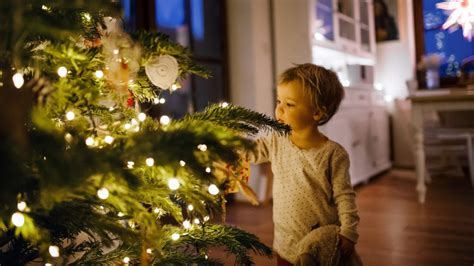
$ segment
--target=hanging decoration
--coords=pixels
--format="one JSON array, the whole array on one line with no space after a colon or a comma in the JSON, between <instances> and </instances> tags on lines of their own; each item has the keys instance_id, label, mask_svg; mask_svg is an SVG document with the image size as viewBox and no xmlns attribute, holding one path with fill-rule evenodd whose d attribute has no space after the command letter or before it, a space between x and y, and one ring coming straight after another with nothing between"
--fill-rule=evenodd
<instances>
[{"instance_id":1,"label":"hanging decoration","mask_svg":"<svg viewBox=\"0 0 474 266\"><path fill-rule=\"evenodd\" d=\"M154 85L162 89L170 89L176 80L178 76L178 63L176 59L172 56L168 55L160 55L162 56L152 57L149 63L145 67L145 71L147 76Z\"/></svg>"},{"instance_id":2,"label":"hanging decoration","mask_svg":"<svg viewBox=\"0 0 474 266\"><path fill-rule=\"evenodd\" d=\"M448 18L442 26L443 29L451 28L452 30L456 30L460 25L463 30L463 36L470 41L472 40L474 20L474 1L470 0L453 0L435 4L438 9L445 10L450 13Z\"/></svg>"}]
</instances>

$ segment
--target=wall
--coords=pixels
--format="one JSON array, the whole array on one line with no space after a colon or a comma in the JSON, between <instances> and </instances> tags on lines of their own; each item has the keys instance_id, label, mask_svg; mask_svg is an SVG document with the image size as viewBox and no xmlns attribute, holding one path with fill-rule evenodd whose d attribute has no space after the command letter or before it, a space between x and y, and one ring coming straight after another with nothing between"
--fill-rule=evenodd
<instances>
[{"instance_id":1,"label":"wall","mask_svg":"<svg viewBox=\"0 0 474 266\"><path fill-rule=\"evenodd\" d=\"M402 102L398 104L400 100L404 100L408 96L408 92L406 82L414 77L415 69L415 48L414 33L413 10L413 0L398 0L398 14L399 40L377 43L376 52L375 81L383 85L385 92L388 96L396 101L396 106L393 102L389 102L389 109L392 115L392 131L394 158L394 166L413 167L414 163L411 144L410 121L411 116L409 104Z\"/></svg>"},{"instance_id":2,"label":"wall","mask_svg":"<svg viewBox=\"0 0 474 266\"><path fill-rule=\"evenodd\" d=\"M231 103L273 116L274 102L274 81L272 69L272 56L270 26L270 4L269 0L227 0L227 18L229 61L230 91ZM258 194L262 201L265 194L267 180L265 177L266 173L261 167L251 165L251 172L250 185ZM242 196L236 197L240 200Z\"/></svg>"},{"instance_id":3,"label":"wall","mask_svg":"<svg viewBox=\"0 0 474 266\"><path fill-rule=\"evenodd\" d=\"M281 73L286 69L296 64L311 62L312 58L312 55L310 39L310 17L313 0L273 0L274 6L274 18L275 24L274 28L275 36L275 67L276 73Z\"/></svg>"}]
</instances>

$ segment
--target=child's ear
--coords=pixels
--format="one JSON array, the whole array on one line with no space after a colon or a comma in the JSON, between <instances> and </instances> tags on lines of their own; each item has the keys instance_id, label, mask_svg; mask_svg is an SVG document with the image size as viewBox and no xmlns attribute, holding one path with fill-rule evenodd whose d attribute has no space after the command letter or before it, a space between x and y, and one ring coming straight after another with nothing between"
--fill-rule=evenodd
<instances>
[{"instance_id":1,"label":"child's ear","mask_svg":"<svg viewBox=\"0 0 474 266\"><path fill-rule=\"evenodd\" d=\"M313 118L315 121L319 121L322 117L323 116L323 112L321 110L317 109L314 113Z\"/></svg>"}]
</instances>

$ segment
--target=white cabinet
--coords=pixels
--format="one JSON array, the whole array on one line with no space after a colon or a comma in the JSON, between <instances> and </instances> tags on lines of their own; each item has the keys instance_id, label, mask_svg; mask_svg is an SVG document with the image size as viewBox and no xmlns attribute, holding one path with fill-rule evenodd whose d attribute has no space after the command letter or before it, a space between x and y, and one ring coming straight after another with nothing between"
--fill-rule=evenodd
<instances>
[{"instance_id":1,"label":"white cabinet","mask_svg":"<svg viewBox=\"0 0 474 266\"><path fill-rule=\"evenodd\" d=\"M388 115L385 107L379 105L376 95L378 92L368 89L350 88L346 88L346 96L338 113L325 125L321 129L328 137L342 145L347 151L349 155L351 163L350 169L351 181L353 185L366 181L371 177L391 167L389 147L389 126Z\"/></svg>"},{"instance_id":2,"label":"white cabinet","mask_svg":"<svg viewBox=\"0 0 474 266\"><path fill-rule=\"evenodd\" d=\"M357 61L363 64L373 64L375 57L375 42L373 10L372 0L315 0L314 18L312 21L313 45L332 49L351 56L353 62Z\"/></svg>"}]
</instances>

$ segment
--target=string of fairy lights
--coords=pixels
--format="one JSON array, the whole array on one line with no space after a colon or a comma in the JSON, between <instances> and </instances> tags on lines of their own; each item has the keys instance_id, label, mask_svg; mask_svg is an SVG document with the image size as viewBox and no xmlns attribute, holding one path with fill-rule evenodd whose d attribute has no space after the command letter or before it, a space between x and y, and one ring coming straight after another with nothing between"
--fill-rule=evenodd
<instances>
[{"instance_id":1,"label":"string of fairy lights","mask_svg":"<svg viewBox=\"0 0 474 266\"><path fill-rule=\"evenodd\" d=\"M25 224L25 216L30 210L26 202L22 200L17 203L17 210L11 215L11 222L15 227L20 228ZM85 139L85 144L90 148L99 147L102 142L109 145L113 144L115 138L110 135L106 135L101 138L97 136L90 136ZM123 124L123 129L138 132L140 129L140 122L144 122L147 118L146 113L140 112L136 117ZM206 215L202 219L202 221L198 218L183 221L182 227L187 230L191 229L193 225L197 225L209 221L210 217ZM173 192L179 190L183 181L175 177L170 177L167 182L168 188ZM21 89L25 83L24 77L22 72L17 72L12 76L13 84L17 89ZM97 197L102 200L107 200L111 194L107 187L102 187L97 190ZM50 245L48 249L49 253L52 258L56 258L60 256L60 248L55 245ZM216 184L209 184L206 191L213 196L216 196L221 192ZM64 116L67 121L72 121L78 118L78 114L72 110L68 110ZM62 66L57 69L57 75L61 78L66 78L69 72L66 67ZM171 121L170 117L164 115L159 118L159 123L163 126L169 125ZM154 158L147 157L144 163L147 167L152 167L156 164ZM179 232L174 232L169 236L173 241L177 241L181 236ZM137 164L133 161L127 161L125 166L129 169L134 169ZM196 148L202 152L206 152L208 149L206 144L199 144ZM163 209L155 207L152 212L160 216L165 213ZM96 78L100 79L104 77L104 72L98 69L94 74ZM163 104L166 102L164 98L155 98L153 101L154 104ZM69 132L64 135L66 141L71 142L73 137ZM125 257L121 260L126 264L130 263L131 259L129 257ZM171 91L179 89L180 85L173 84ZM193 211L194 207L191 203L187 207L187 211ZM180 160L179 165L184 168L187 162ZM212 169L206 166L205 173L211 173ZM224 108L228 106L228 103L223 102L219 105ZM153 254L153 250L149 248L145 251L149 254ZM118 212L117 217L125 217L124 213ZM134 228L136 224L130 221L128 225ZM45 266L51 266L52 265L49 261ZM204 256L207 260L207 255Z\"/></svg>"}]
</instances>

